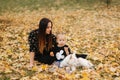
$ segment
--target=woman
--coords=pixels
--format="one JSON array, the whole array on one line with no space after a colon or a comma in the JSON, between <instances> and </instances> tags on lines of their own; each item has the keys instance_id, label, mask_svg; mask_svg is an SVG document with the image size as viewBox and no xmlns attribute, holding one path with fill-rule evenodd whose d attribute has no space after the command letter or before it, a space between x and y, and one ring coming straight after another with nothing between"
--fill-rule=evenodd
<instances>
[{"instance_id":1,"label":"woman","mask_svg":"<svg viewBox=\"0 0 120 80\"><path fill-rule=\"evenodd\" d=\"M52 48L56 43L56 38L52 33L52 25L53 27L52 21L47 18L42 18L39 23L39 28L30 32L28 42L29 40L29 44L30 48L29 47L30 55L30 66L31 68L34 64L34 60L36 60L42 63L48 64L52 64L54 62L55 58L51 56L50 57L50 52Z\"/></svg>"}]
</instances>

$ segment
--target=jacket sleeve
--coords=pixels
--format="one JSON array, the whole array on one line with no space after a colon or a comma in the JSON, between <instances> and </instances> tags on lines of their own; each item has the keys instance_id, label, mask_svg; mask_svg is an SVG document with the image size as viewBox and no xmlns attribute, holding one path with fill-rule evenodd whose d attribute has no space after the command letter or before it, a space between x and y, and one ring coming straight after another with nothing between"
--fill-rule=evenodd
<instances>
[{"instance_id":1,"label":"jacket sleeve","mask_svg":"<svg viewBox=\"0 0 120 80\"><path fill-rule=\"evenodd\" d=\"M29 47L29 51L31 52L35 52L36 50L36 37L34 33L35 32L30 32L28 39Z\"/></svg>"}]
</instances>

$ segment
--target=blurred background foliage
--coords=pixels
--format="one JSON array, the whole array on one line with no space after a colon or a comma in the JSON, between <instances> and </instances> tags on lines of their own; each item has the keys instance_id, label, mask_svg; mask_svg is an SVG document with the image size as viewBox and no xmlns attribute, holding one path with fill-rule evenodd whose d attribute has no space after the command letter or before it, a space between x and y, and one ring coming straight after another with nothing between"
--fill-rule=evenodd
<instances>
[{"instance_id":1,"label":"blurred background foliage","mask_svg":"<svg viewBox=\"0 0 120 80\"><path fill-rule=\"evenodd\" d=\"M22 12L25 7L25 9L34 10L38 10L40 8L49 9L53 8L57 9L65 7L63 8L68 9L77 9L82 8L91 9L96 8L102 6L106 6L108 7L110 5L118 5L120 4L120 0L0 0L0 13L2 12L9 11L13 11L17 12L22 10Z\"/></svg>"}]
</instances>

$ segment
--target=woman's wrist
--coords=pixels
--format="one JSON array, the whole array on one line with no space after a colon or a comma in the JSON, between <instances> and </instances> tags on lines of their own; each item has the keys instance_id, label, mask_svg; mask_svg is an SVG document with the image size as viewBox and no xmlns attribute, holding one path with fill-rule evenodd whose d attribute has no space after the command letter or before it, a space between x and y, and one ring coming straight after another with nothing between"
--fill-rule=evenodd
<instances>
[{"instance_id":1,"label":"woman's wrist","mask_svg":"<svg viewBox=\"0 0 120 80\"><path fill-rule=\"evenodd\" d=\"M34 52L31 52L30 55L30 67L33 67L34 63Z\"/></svg>"},{"instance_id":2,"label":"woman's wrist","mask_svg":"<svg viewBox=\"0 0 120 80\"><path fill-rule=\"evenodd\" d=\"M29 67L33 67L33 62L32 64L31 62Z\"/></svg>"}]
</instances>

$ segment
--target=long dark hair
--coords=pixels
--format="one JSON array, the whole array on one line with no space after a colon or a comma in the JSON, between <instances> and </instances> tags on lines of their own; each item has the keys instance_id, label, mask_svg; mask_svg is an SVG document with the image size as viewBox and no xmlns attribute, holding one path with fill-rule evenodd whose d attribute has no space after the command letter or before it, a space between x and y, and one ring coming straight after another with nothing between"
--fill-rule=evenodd
<instances>
[{"instance_id":1,"label":"long dark hair","mask_svg":"<svg viewBox=\"0 0 120 80\"><path fill-rule=\"evenodd\" d=\"M52 29L49 35L46 34L46 29L48 25L49 22L51 22L51 28L53 26L52 21L47 18L42 18L39 23L39 37L38 35L39 39L39 49L40 53L43 53L44 49L48 50L49 51L52 47L52 39L51 34L52 36ZM47 39L47 43L46 42L46 37ZM47 45L46 47L46 43Z\"/></svg>"}]
</instances>

